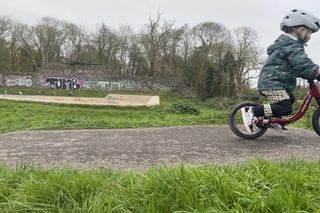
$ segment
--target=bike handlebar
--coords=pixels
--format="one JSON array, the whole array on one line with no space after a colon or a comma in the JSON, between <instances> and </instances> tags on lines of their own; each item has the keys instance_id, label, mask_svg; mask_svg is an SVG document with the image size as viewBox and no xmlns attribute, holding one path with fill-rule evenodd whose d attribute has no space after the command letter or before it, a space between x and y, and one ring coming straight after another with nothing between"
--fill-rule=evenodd
<instances>
[{"instance_id":1,"label":"bike handlebar","mask_svg":"<svg viewBox=\"0 0 320 213\"><path fill-rule=\"evenodd\" d=\"M314 86L316 84L312 78L312 80L310 79L307 80L309 84L309 86Z\"/></svg>"}]
</instances>

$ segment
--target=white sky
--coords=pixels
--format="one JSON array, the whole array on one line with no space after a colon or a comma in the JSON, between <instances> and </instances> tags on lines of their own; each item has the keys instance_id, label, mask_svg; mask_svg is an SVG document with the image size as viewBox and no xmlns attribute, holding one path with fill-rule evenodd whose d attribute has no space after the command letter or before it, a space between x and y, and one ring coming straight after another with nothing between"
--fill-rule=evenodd
<instances>
[{"instance_id":1,"label":"white sky","mask_svg":"<svg viewBox=\"0 0 320 213\"><path fill-rule=\"evenodd\" d=\"M320 0L0 0L0 15L6 15L30 25L38 24L41 17L48 16L62 20L68 21L94 29L97 24L104 22L112 28L117 29L122 25L127 24L131 26L135 31L139 31L148 21L149 16L155 17L159 10L162 14L162 19L169 21L174 21L178 27L187 24L193 26L202 22L211 21L220 23L230 29L245 25L255 29L258 33L260 38L259 43L262 48L266 49L281 33L279 25L285 14L291 9L297 8L307 10L320 18ZM309 56L315 62L320 64L320 32L313 35L306 50Z\"/></svg>"}]
</instances>

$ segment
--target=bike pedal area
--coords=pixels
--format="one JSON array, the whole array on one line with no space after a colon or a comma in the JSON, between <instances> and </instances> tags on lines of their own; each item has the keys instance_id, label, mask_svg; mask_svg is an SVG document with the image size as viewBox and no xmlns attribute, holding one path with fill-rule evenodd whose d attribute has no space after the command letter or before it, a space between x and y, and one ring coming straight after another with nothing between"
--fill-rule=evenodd
<instances>
[{"instance_id":1,"label":"bike pedal area","mask_svg":"<svg viewBox=\"0 0 320 213\"><path fill-rule=\"evenodd\" d=\"M257 126L261 128L262 126L266 126L270 129L272 129L276 131L285 130L285 131L288 130L286 127L281 125L277 123L270 123L270 120L268 119L262 119L260 118L256 124Z\"/></svg>"},{"instance_id":2,"label":"bike pedal area","mask_svg":"<svg viewBox=\"0 0 320 213\"><path fill-rule=\"evenodd\" d=\"M282 130L286 131L289 130L285 127L278 124L269 124L269 129L271 129L277 131L282 131Z\"/></svg>"}]
</instances>

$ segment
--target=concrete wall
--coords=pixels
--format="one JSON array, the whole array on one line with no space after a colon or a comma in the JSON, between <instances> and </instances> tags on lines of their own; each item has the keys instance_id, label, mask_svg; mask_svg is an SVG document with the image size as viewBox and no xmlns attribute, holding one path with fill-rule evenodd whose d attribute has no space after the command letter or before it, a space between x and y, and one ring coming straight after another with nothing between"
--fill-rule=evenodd
<instances>
[{"instance_id":1,"label":"concrete wall","mask_svg":"<svg viewBox=\"0 0 320 213\"><path fill-rule=\"evenodd\" d=\"M68 89L72 90L89 89L93 89L111 91L155 91L170 92L179 91L185 93L189 93L189 89L185 84L182 79L164 78L149 78L121 76L111 75L109 74L99 66L65 66L60 65L56 66L52 66L45 69L38 73L16 73L0 75L0 85L10 87L16 86L37 88L46 87L52 89Z\"/></svg>"}]
</instances>

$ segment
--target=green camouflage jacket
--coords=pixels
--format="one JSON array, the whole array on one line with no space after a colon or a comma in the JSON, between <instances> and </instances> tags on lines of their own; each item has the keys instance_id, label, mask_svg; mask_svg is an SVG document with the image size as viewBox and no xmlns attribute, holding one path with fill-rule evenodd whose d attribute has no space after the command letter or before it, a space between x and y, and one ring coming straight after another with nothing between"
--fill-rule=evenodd
<instances>
[{"instance_id":1,"label":"green camouflage jacket","mask_svg":"<svg viewBox=\"0 0 320 213\"><path fill-rule=\"evenodd\" d=\"M305 52L303 44L299 41L293 39L286 35L281 35L274 43L268 47L267 51L268 57L263 66L259 76L258 84L258 88L260 91L269 90L280 90L285 89L289 94L293 91L296 86L296 78L301 77L305 79L314 79L318 73L319 66L313 63L311 59L310 60Z\"/></svg>"}]
</instances>

